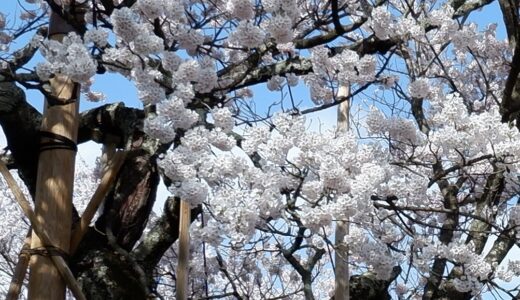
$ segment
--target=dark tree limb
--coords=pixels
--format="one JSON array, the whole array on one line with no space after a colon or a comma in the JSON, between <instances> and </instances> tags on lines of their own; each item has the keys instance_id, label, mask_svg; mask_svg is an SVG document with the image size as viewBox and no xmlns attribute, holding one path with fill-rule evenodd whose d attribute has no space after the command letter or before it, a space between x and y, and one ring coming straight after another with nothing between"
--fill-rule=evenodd
<instances>
[{"instance_id":1,"label":"dark tree limb","mask_svg":"<svg viewBox=\"0 0 520 300\"><path fill-rule=\"evenodd\" d=\"M15 166L18 170L19 175L27 186L31 195L34 195L36 184L36 176L38 161L38 150L39 137L38 132L40 125L42 116L36 109L26 102L25 93L12 81L6 81L4 76L0 76L0 123L6 136L8 147L11 152L15 162Z\"/></svg>"},{"instance_id":2,"label":"dark tree limb","mask_svg":"<svg viewBox=\"0 0 520 300\"><path fill-rule=\"evenodd\" d=\"M506 27L506 31L508 36L509 43L512 48L516 48L516 44L520 36L518 2L513 0L498 0L503 15L504 23Z\"/></svg>"},{"instance_id":3,"label":"dark tree limb","mask_svg":"<svg viewBox=\"0 0 520 300\"><path fill-rule=\"evenodd\" d=\"M394 266L392 272L391 277L386 280L378 279L376 275L372 272L367 272L360 275L354 275L350 277L350 284L349 286L351 299L382 300L388 300L392 299L389 292L389 287L394 280L398 277L402 270L400 266ZM331 300L335 299L333 296Z\"/></svg>"},{"instance_id":4,"label":"dark tree limb","mask_svg":"<svg viewBox=\"0 0 520 300\"><path fill-rule=\"evenodd\" d=\"M487 209L495 207L499 205L501 197L505 187L506 181L504 174L505 169L494 167L494 173L488 176L483 194L476 201L475 214L485 218L487 213L487 222L476 220L472 221L469 230L468 238L466 240L466 244L472 241L475 246L475 253L479 255L482 253L490 235L492 227L491 224L495 221L496 213L488 214Z\"/></svg>"},{"instance_id":5,"label":"dark tree limb","mask_svg":"<svg viewBox=\"0 0 520 300\"><path fill-rule=\"evenodd\" d=\"M130 140L136 130L142 131L143 122L145 115L143 111L139 109L125 107L124 103L116 103L101 106L81 113L81 118L79 126L78 139L78 143L82 143L88 141L93 141L97 143L106 144L113 143L119 148L125 148L126 141Z\"/></svg>"},{"instance_id":6,"label":"dark tree limb","mask_svg":"<svg viewBox=\"0 0 520 300\"><path fill-rule=\"evenodd\" d=\"M510 72L506 81L501 104L500 110L503 122L511 122L516 120L516 125L520 130L520 82L519 78L520 72L520 44L518 40L520 36L520 29L518 8L518 2L511 0L500 0L499 3L504 19L510 44L514 49Z\"/></svg>"},{"instance_id":7,"label":"dark tree limb","mask_svg":"<svg viewBox=\"0 0 520 300\"><path fill-rule=\"evenodd\" d=\"M470 13L479 9L493 2L495 0L479 0L477 1L459 1L460 2L464 2L460 4L462 5L457 6L458 5L453 5L454 9L456 7L454 17L455 18L467 16ZM455 4L458 0L456 0L451 3Z\"/></svg>"},{"instance_id":8,"label":"dark tree limb","mask_svg":"<svg viewBox=\"0 0 520 300\"><path fill-rule=\"evenodd\" d=\"M452 184L446 179L442 179L437 182L444 198L443 203L444 208L451 212L446 214L446 219L443 223L439 235L439 241L445 245L449 244L452 240L456 229L459 224L459 210L457 196L460 187L454 184ZM439 257L434 259L434 261L430 271L430 275L425 286L423 296L423 300L438 299L441 292L440 288L447 261L446 258ZM434 164L434 175L436 176L444 171L439 161Z\"/></svg>"}]
</instances>

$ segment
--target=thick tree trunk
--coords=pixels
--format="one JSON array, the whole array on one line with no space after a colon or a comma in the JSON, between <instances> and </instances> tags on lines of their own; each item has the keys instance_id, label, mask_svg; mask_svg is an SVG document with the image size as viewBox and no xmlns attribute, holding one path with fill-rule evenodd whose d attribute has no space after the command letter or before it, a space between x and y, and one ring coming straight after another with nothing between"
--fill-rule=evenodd
<instances>
[{"instance_id":1,"label":"thick tree trunk","mask_svg":"<svg viewBox=\"0 0 520 300\"><path fill-rule=\"evenodd\" d=\"M105 236L93 229L91 229L85 238L78 252L73 258L71 264L77 279L83 290L88 300L147 299L147 289L140 284L139 276L126 256L122 253L117 252L109 245Z\"/></svg>"},{"instance_id":2,"label":"thick tree trunk","mask_svg":"<svg viewBox=\"0 0 520 300\"><path fill-rule=\"evenodd\" d=\"M138 150L129 153L124 166L123 166L114 190L108 197L105 203L102 216L96 223L96 227L101 230L109 226L117 239L118 245L127 250L131 250L141 235L146 224L155 200L159 177L154 159L143 150Z\"/></svg>"},{"instance_id":3,"label":"thick tree trunk","mask_svg":"<svg viewBox=\"0 0 520 300\"><path fill-rule=\"evenodd\" d=\"M95 228L92 228L80 244L78 252L73 259L74 272L88 299L147 299L150 295L150 286L148 278L153 278L153 269L151 274L147 274L132 252L135 244L141 236L146 225L154 203L159 182L159 176L156 164L155 149L139 129L134 127L125 129L134 133L126 135L132 140L124 142L131 149L127 154L125 162L120 171L115 185L105 200L101 216L96 222Z\"/></svg>"}]
</instances>

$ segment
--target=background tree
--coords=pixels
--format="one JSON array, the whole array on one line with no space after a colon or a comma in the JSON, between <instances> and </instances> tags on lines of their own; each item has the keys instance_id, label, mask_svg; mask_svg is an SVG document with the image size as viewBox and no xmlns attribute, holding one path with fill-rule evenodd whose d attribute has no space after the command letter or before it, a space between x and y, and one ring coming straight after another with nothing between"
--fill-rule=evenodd
<instances>
[{"instance_id":1,"label":"background tree","mask_svg":"<svg viewBox=\"0 0 520 300\"><path fill-rule=\"evenodd\" d=\"M178 236L179 198L192 203L190 292L193 299L275 299L286 298L325 299L334 295L334 222L348 220L351 229L345 239L348 244L351 270L350 289L351 298L466 299L488 295L516 297L520 289L508 282L520 273L520 262L511 255L517 247L519 162L520 148L518 126L518 7L515 1L401 1L199 0L125 0L63 1L61 6L52 1L27 0L18 11L0 13L1 66L0 71L0 122L8 142L3 160L18 173L32 196L35 190L41 115L27 100L25 92L34 90L47 97L49 78L61 73L82 84L83 100L101 100L102 94L90 90L90 79L107 80L112 72L133 82L143 106L127 107L122 103L102 104L81 114L78 143L93 141L103 145L105 158L116 148L127 150L126 160L96 220L69 262L88 299L145 299L152 296L171 300L175 294L176 241ZM6 212L2 235L3 270L8 277L28 228L5 192L2 207ZM310 130L312 115L351 100L352 126L357 134L337 135L334 130ZM51 9L76 29L60 43L43 39ZM95 182L94 173L80 168L74 203L79 211ZM480 11L502 13L500 24L476 25L474 16ZM161 178L173 196L156 200ZM152 207L155 201L164 201L164 210L153 219ZM337 97L338 86L351 86L349 97ZM496 34L505 27L508 39L502 41ZM85 12L84 20L76 18L78 11Z\"/></svg>"}]
</instances>

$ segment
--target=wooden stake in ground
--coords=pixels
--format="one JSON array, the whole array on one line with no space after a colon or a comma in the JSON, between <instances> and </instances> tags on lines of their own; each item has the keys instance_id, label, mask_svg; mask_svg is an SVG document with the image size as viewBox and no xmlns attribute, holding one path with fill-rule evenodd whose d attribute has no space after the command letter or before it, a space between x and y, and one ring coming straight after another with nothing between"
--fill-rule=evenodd
<instances>
[{"instance_id":1,"label":"wooden stake in ground","mask_svg":"<svg viewBox=\"0 0 520 300\"><path fill-rule=\"evenodd\" d=\"M190 203L184 200L181 200L180 208L179 231L179 239L178 260L178 264L176 273L176 300L186 300L188 297L188 282L189 260L189 250L190 246L189 233L189 229L191 216Z\"/></svg>"},{"instance_id":2,"label":"wooden stake in ground","mask_svg":"<svg viewBox=\"0 0 520 300\"><path fill-rule=\"evenodd\" d=\"M334 300L349 300L349 278L348 253L348 248L342 244L345 236L348 235L349 227L348 222L340 221L336 222L335 242L335 295ZM338 107L337 135L345 134L349 129L349 117L350 99L342 102ZM338 99L342 99L349 97L349 88L345 86L340 86L338 93Z\"/></svg>"},{"instance_id":3,"label":"wooden stake in ground","mask_svg":"<svg viewBox=\"0 0 520 300\"><path fill-rule=\"evenodd\" d=\"M77 137L79 101L79 86L71 81L68 77L58 74L50 81L52 100L46 98L41 129L42 133L41 141L42 145L39 158L35 199L35 213L38 221L48 233L50 240L56 244L46 245L39 239L37 235L33 235L31 246L33 251L42 250L39 254L32 254L30 262L29 293L29 300L65 300L65 283L53 262L54 256L60 256L68 253L71 236L71 222L74 173L76 151L74 149ZM66 34L73 31L72 27L56 13L51 12L49 27L49 39L61 41ZM49 249L49 245L52 251L43 251Z\"/></svg>"}]
</instances>

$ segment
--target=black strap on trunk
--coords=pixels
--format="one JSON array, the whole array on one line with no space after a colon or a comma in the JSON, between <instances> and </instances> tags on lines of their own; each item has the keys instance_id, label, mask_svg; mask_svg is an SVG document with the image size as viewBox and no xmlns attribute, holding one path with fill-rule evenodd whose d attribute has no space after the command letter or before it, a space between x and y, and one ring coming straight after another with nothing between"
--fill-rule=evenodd
<instances>
[{"instance_id":1,"label":"black strap on trunk","mask_svg":"<svg viewBox=\"0 0 520 300\"><path fill-rule=\"evenodd\" d=\"M72 151L77 152L77 147L76 143L72 140L66 137L51 132L43 131L39 132L41 138L47 138L51 140L40 143L40 153L48 150L59 149L71 150Z\"/></svg>"}]
</instances>

